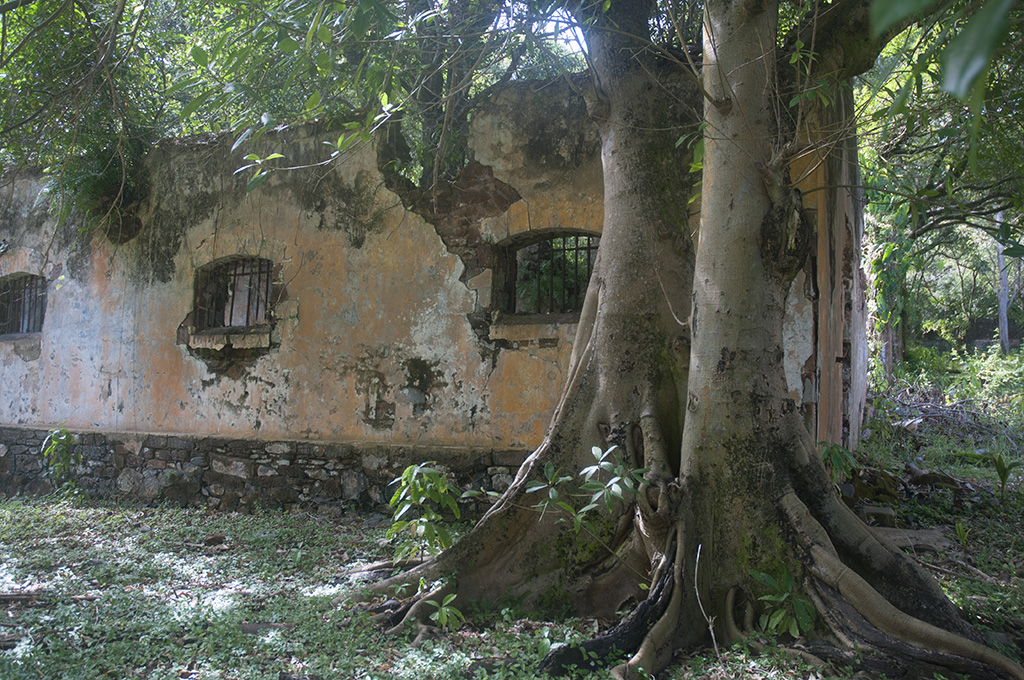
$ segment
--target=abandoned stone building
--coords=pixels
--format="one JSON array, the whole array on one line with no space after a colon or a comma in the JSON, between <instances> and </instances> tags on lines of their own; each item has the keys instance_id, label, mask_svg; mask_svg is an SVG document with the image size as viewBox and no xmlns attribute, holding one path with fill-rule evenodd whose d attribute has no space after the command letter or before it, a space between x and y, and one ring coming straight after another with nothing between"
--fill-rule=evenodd
<instances>
[{"instance_id":1,"label":"abandoned stone building","mask_svg":"<svg viewBox=\"0 0 1024 680\"><path fill-rule=\"evenodd\" d=\"M0 494L41 492L50 487L39 452L48 430L62 426L76 434L80 483L93 493L179 501L219 508L309 505L324 511L351 503L384 503L384 485L412 461L434 460L500 491L528 452L540 443L560 392L571 350L578 310L602 230L602 182L598 138L581 101L566 88L539 89L526 83L508 87L474 118L468 144L472 161L429 222L404 204L382 175L373 144L354 145L326 165L324 149L338 134L312 126L270 133L261 140L260 154L281 153L280 166L258 189L247 193L242 156L226 137L164 141L147 156L148 192L130 220L78 235L79 222L58 223L41 174L7 173L0 198ZM817 250L793 285L789 301L787 377L792 393L818 440L855 442L864 395L863 298L859 273L859 207L849 191L808 192L807 209L818 218ZM854 186L855 158L811 163L803 175L808 186Z\"/></svg>"}]
</instances>

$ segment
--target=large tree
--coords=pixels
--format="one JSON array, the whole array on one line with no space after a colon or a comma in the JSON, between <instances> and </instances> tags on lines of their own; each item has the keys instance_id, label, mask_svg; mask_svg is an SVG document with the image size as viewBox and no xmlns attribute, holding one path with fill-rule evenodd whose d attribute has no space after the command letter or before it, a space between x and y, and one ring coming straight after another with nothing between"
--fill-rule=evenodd
<instances>
[{"instance_id":1,"label":"large tree","mask_svg":"<svg viewBox=\"0 0 1024 680\"><path fill-rule=\"evenodd\" d=\"M985 647L921 567L866 526L839 500L784 384L782 324L787 287L804 260L811 237L791 170L799 158L837 146L826 125L829 115L802 105L811 86L838 93L845 80L869 67L885 41L868 30L868 2L856 0L806 4L797 18L782 25L777 2L728 0L705 2L703 55L698 80L690 86L703 105L690 123L703 125L700 237L691 236L684 203L692 187L673 150L684 111L673 110L670 69L651 43L652 28L670 20L646 0L615 0L602 5L567 5L586 33L593 79L587 105L601 132L605 190L605 234L580 324L569 377L546 439L521 467L515 483L467 536L439 557L376 585L381 594L400 583L441 582L440 592L422 595L403 615L423 626L434 595L483 600L509 592L535 603L566 602L583 611L607 611L650 584L652 596L615 639L637 641L616 674L623 677L662 669L678 647L731 642L747 633L767 573L792 575L797 596L815 604L818 628L867 663L901 673L929 675L939 669L990 678L1024 677L1021 666ZM577 471L591 462L591 449L615 444L628 464L648 470L633 502L616 506L586 535L531 509L530 482L552 476L550 470ZM821 644L815 653L852 662L855 656Z\"/></svg>"},{"instance_id":2,"label":"large tree","mask_svg":"<svg viewBox=\"0 0 1024 680\"><path fill-rule=\"evenodd\" d=\"M435 583L438 589L413 596L392 623L427 626L438 597L485 601L508 595L534 605L609 615L629 601L643 601L612 635L630 657L614 670L621 678L661 670L679 647L730 643L748 634L770 576L791 587L800 626L831 642L812 645L814 654L899 673L959 672L980 678L1024 678L1024 668L982 645L933 580L912 559L867 527L840 501L784 383L782 325L788 288L813 240L793 168L829 162L851 122L842 83L870 66L888 37L869 31L868 0L779 3L775 0L549 2L509 4L483 1L330 3L293 1L275 5L225 3L224 15L237 40L215 33L189 50L201 73L183 82L198 93L183 113L228 108L246 138L288 113L287 91L296 91L306 115L322 115L332 98L341 126L379 125L394 177L414 208L429 213L443 203L443 180L460 155L453 140L474 101L492 84L518 76L521 63L541 63L552 48L534 39L550 19L571 17L584 33L590 70L582 88L602 141L605 218L600 250L581 318L566 385L546 437L520 469L514 483L471 531L443 554L373 586L379 594L404 584ZM532 488L559 489L569 508L580 509L581 470L594 463L591 451L615 445L626 467L646 470L635 494L588 512L587 531L577 532L554 511L539 513ZM417 116L419 163L388 131L400 113L404 123ZM698 174L689 172L695 142L703 147L699 230L694 234L688 210ZM688 49L694 26L702 26L703 49ZM34 4L19 1L1 6L6 14ZM513 26L525 27L517 40L508 37ZM575 659L553 658L552 668Z\"/></svg>"}]
</instances>

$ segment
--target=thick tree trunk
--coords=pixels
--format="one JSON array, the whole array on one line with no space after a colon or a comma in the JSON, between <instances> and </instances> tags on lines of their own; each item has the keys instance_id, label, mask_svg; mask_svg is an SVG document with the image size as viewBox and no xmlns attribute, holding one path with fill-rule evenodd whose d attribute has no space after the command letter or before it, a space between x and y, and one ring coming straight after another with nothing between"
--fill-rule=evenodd
<instances>
[{"instance_id":1,"label":"thick tree trunk","mask_svg":"<svg viewBox=\"0 0 1024 680\"><path fill-rule=\"evenodd\" d=\"M637 36L647 35L648 2L621 0L587 18L595 84L588 105L601 130L605 185L605 224L598 259L581 318L569 378L545 441L522 466L512 487L466 537L436 559L376 586L384 594L397 584L447 579L439 591L490 602L506 594L525 598L526 605L570 605L581 613L609 615L630 597L642 599L641 583L650 583L653 597L618 629L633 656L613 673L627 679L665 668L676 649L712 642L726 644L750 633L763 590L754 572L792 577L793 595L813 603L819 615L814 632L859 653L858 661L837 645L817 645L818 653L852 664L887 658L912 660L913 668L890 663L871 667L930 676L937 669L986 678L1024 678L1020 666L980 645L933 580L905 554L875 535L839 500L784 383L782 327L787 289L812 243L800 196L788 174L796 143L780 101L776 48L777 3L766 0L722 0L707 3L704 61L704 162L700 230L695 258L687 213L691 182L675 149L680 120L697 121ZM633 504L602 514L593 532L576 534L549 511L541 516L525 486L548 464L571 476L592 462L590 448L618 444L628 466L650 468ZM428 609L423 595L403 615L423 626Z\"/></svg>"}]
</instances>

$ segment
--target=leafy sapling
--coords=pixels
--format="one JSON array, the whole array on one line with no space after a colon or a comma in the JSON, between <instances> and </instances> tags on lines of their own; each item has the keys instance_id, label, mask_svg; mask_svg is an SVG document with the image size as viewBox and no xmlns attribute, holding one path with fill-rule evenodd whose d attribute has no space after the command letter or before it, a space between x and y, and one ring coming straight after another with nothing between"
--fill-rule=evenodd
<instances>
[{"instance_id":1,"label":"leafy sapling","mask_svg":"<svg viewBox=\"0 0 1024 680\"><path fill-rule=\"evenodd\" d=\"M49 432L42 445L41 454L53 480L56 488L64 492L73 490L75 485L71 475L73 466L80 465L83 459L81 454L74 449L75 438L73 434L62 426Z\"/></svg>"},{"instance_id":2,"label":"leafy sapling","mask_svg":"<svg viewBox=\"0 0 1024 680\"><path fill-rule=\"evenodd\" d=\"M795 593L795 581L793 575L786 569L779 579L758 570L749 570L750 576L770 591L759 597L759 601L764 602L766 607L759 620L761 630L766 634L773 637L787 633L794 639L812 632L816 618L816 610L810 601Z\"/></svg>"},{"instance_id":3,"label":"leafy sapling","mask_svg":"<svg viewBox=\"0 0 1024 680\"><path fill-rule=\"evenodd\" d=\"M465 621L465 617L461 611L451 604L456 598L458 594L452 593L445 596L440 604L433 600L426 600L426 603L436 608L436 611L430 614L430 618L438 624L441 628L450 629L456 629L461 623Z\"/></svg>"},{"instance_id":4,"label":"leafy sapling","mask_svg":"<svg viewBox=\"0 0 1024 680\"><path fill-rule=\"evenodd\" d=\"M1005 504L1005 490L1010 477L1014 470L1024 465L1024 461L1018 460L1009 460L1005 458L1002 452L996 452L991 455L991 461L999 479L1000 489L1000 502Z\"/></svg>"},{"instance_id":5,"label":"leafy sapling","mask_svg":"<svg viewBox=\"0 0 1024 680\"><path fill-rule=\"evenodd\" d=\"M629 469L617 454L618 447L614 445L605 450L597 446L591 447L595 464L582 469L580 475L583 479L572 494L565 494L559 490L560 486L573 480L572 476L562 474L550 461L546 463L544 470L545 481L533 481L527 485L527 493L546 491L547 497L540 500L534 506L543 513L550 509L560 511L573 521L573 530L578 533L583 529L593 531L594 527L587 519L587 515L604 504L610 512L617 501L627 503L636 493L648 469ZM590 498L577 509L570 501L574 498L585 498Z\"/></svg>"},{"instance_id":6,"label":"leafy sapling","mask_svg":"<svg viewBox=\"0 0 1024 680\"><path fill-rule=\"evenodd\" d=\"M838 444L823 441L818 443L821 448L821 457L827 468L832 482L837 485L849 479L853 470L858 468L858 462L852 453L846 448Z\"/></svg>"},{"instance_id":7,"label":"leafy sapling","mask_svg":"<svg viewBox=\"0 0 1024 680\"><path fill-rule=\"evenodd\" d=\"M456 488L441 469L435 467L436 463L428 463L407 466L400 478L393 480L399 484L389 503L394 513L391 524L386 533L387 539L402 538L396 545L394 559L396 563L408 557L437 554L452 545L452 537L442 513L447 510L457 521L461 516L455 492Z\"/></svg>"}]
</instances>

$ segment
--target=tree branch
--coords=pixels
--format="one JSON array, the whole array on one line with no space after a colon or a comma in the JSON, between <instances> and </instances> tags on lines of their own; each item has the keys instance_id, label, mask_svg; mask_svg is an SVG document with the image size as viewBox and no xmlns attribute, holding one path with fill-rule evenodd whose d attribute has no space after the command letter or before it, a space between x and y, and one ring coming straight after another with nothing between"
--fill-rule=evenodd
<instances>
[{"instance_id":1,"label":"tree branch","mask_svg":"<svg viewBox=\"0 0 1024 680\"><path fill-rule=\"evenodd\" d=\"M0 5L0 14L5 14L31 4L34 4L38 0L11 0Z\"/></svg>"}]
</instances>

